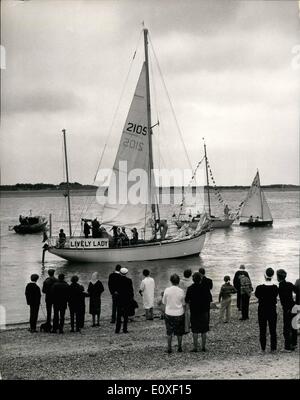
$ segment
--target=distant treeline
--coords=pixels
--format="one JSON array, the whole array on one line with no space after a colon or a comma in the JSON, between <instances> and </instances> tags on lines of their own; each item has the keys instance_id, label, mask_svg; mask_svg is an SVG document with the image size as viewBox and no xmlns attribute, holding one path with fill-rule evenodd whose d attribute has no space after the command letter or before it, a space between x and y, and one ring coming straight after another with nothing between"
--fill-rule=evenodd
<instances>
[{"instance_id":1,"label":"distant treeline","mask_svg":"<svg viewBox=\"0 0 300 400\"><path fill-rule=\"evenodd\" d=\"M0 185L0 190L3 191L14 191L35 190L64 190L68 187L66 182L61 182L61 183L57 185L44 183L38 183L34 184L30 183L18 183L14 185ZM69 188L75 190L86 189L84 190L91 189L96 189L97 187L98 186L88 185L83 185L77 182L72 182L74 183L69 183Z\"/></svg>"},{"instance_id":2,"label":"distant treeline","mask_svg":"<svg viewBox=\"0 0 300 400\"><path fill-rule=\"evenodd\" d=\"M67 186L67 182L62 182L58 185L43 183L38 183L34 184L30 183L18 183L14 185L0 185L0 191L25 191L36 190L34 191L43 190L66 190ZM296 185L286 184L273 184L271 185L263 185L262 188L269 189L294 190L300 189L300 186ZM74 183L69 183L69 188L72 190L96 190L99 186L89 185L83 185L77 182L72 182ZM222 190L241 190L249 188L249 186L217 186L217 189ZM170 186L171 191L175 189L174 186ZM209 189L214 189L211 185ZM192 188L195 189L194 185ZM207 188L207 186L204 187Z\"/></svg>"}]
</instances>

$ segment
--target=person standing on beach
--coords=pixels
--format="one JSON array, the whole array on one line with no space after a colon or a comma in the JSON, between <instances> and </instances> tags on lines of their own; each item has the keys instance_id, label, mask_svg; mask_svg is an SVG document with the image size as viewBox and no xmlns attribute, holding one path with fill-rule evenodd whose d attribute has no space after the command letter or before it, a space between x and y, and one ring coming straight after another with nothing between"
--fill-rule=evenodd
<instances>
[{"instance_id":1,"label":"person standing on beach","mask_svg":"<svg viewBox=\"0 0 300 400\"><path fill-rule=\"evenodd\" d=\"M299 305L300 305L300 279L298 279L295 281L296 295L296 304Z\"/></svg>"},{"instance_id":2,"label":"person standing on beach","mask_svg":"<svg viewBox=\"0 0 300 400\"><path fill-rule=\"evenodd\" d=\"M56 333L59 328L59 333L64 334L63 330L65 317L65 313L69 299L69 286L65 280L65 275L62 273L58 275L58 281L54 283L51 289L51 293L53 300L54 307L54 311L53 328L52 333Z\"/></svg>"},{"instance_id":3,"label":"person standing on beach","mask_svg":"<svg viewBox=\"0 0 300 400\"><path fill-rule=\"evenodd\" d=\"M203 275L196 271L193 275L193 283L188 289L185 297L185 301L189 304L190 308L191 317L191 328L193 335L193 352L198 352L198 336L200 332L202 341L202 351L205 352L206 350L206 345L207 333L209 330L209 325L210 317L209 317L211 298L211 293L206 281Z\"/></svg>"},{"instance_id":4,"label":"person standing on beach","mask_svg":"<svg viewBox=\"0 0 300 400\"><path fill-rule=\"evenodd\" d=\"M176 274L172 274L170 280L172 286L165 289L163 297L162 302L165 306L165 319L167 338L167 342L168 346L167 351L169 354L172 353L172 336L175 335L177 336L178 346L178 352L182 352L182 336L184 333L184 307L185 303L184 298L184 291L180 288L178 286L180 282L180 277Z\"/></svg>"},{"instance_id":5,"label":"person standing on beach","mask_svg":"<svg viewBox=\"0 0 300 400\"><path fill-rule=\"evenodd\" d=\"M134 298L134 293L133 289L132 280L126 276L128 272L127 268L124 267L120 269L120 276L117 283L116 292L117 313L115 333L117 334L120 333L122 322L123 317L123 333L128 333L127 327L130 308L132 305Z\"/></svg>"},{"instance_id":6,"label":"person standing on beach","mask_svg":"<svg viewBox=\"0 0 300 400\"><path fill-rule=\"evenodd\" d=\"M209 278L206 277L206 272L204 268L200 266L199 271L201 278L201 284L207 288L209 295L208 294L209 300L210 304L213 300L212 296L211 291L213 287L213 281ZM210 306L208 309L208 317L210 321Z\"/></svg>"},{"instance_id":7,"label":"person standing on beach","mask_svg":"<svg viewBox=\"0 0 300 400\"><path fill-rule=\"evenodd\" d=\"M241 304L241 308L242 316L239 320L248 320L249 318L249 306L251 294L253 290L252 284L250 279L245 273L241 273L239 278L240 280L240 284Z\"/></svg>"},{"instance_id":8,"label":"person standing on beach","mask_svg":"<svg viewBox=\"0 0 300 400\"><path fill-rule=\"evenodd\" d=\"M82 325L82 314L85 307L84 301L85 303L84 287L78 283L79 277L75 275L71 277L71 283L69 287L69 299L68 301L70 313L71 328L71 332L74 332L74 321L76 325L76 332L80 332Z\"/></svg>"},{"instance_id":9,"label":"person standing on beach","mask_svg":"<svg viewBox=\"0 0 300 400\"><path fill-rule=\"evenodd\" d=\"M36 282L38 281L39 277L37 274L32 274L31 277L31 282L27 284L25 291L25 295L28 306L29 304L30 310L30 319L29 321L30 325L30 329L29 329L31 333L37 332L36 327L38 316L40 304L41 295L41 291L39 287Z\"/></svg>"},{"instance_id":10,"label":"person standing on beach","mask_svg":"<svg viewBox=\"0 0 300 400\"><path fill-rule=\"evenodd\" d=\"M45 299L47 316L46 327L47 325L47 331L50 331L52 327L51 320L52 311L53 305L53 300L51 292L51 289L53 285L57 280L54 275L55 274L55 270L53 269L49 269L48 272L48 276L45 280L43 284L42 291L45 295Z\"/></svg>"},{"instance_id":11,"label":"person standing on beach","mask_svg":"<svg viewBox=\"0 0 300 400\"><path fill-rule=\"evenodd\" d=\"M150 276L150 272L148 269L144 269L143 274L144 278L141 283L139 292L140 294L143 298L143 306L145 310L145 314L146 320L153 320L153 314L154 298L155 284L154 279Z\"/></svg>"},{"instance_id":12,"label":"person standing on beach","mask_svg":"<svg viewBox=\"0 0 300 400\"><path fill-rule=\"evenodd\" d=\"M102 283L99 279L98 274L98 272L94 272L92 275L91 280L89 283L88 289L88 293L90 298L89 307L89 312L92 316L92 327L99 326L100 326L101 303L101 296L104 291L104 288ZM96 321L96 316L97 318L97 324Z\"/></svg>"},{"instance_id":13,"label":"person standing on beach","mask_svg":"<svg viewBox=\"0 0 300 400\"><path fill-rule=\"evenodd\" d=\"M297 293L296 287L290 282L287 282L286 279L287 274L285 270L279 269L277 272L277 279L279 283L279 296L283 312L283 334L285 343L284 347L286 351L292 351L296 349L297 343L297 330L293 328L292 323L292 319L296 314L292 314L292 310L295 304L296 304L292 295Z\"/></svg>"},{"instance_id":14,"label":"person standing on beach","mask_svg":"<svg viewBox=\"0 0 300 400\"><path fill-rule=\"evenodd\" d=\"M221 304L220 315L220 321L227 323L229 322L231 314L231 295L237 292L235 288L230 284L230 276L226 275L224 278L224 282L225 282L222 286L219 295L219 303ZM224 321L224 315L226 311L226 317Z\"/></svg>"},{"instance_id":15,"label":"person standing on beach","mask_svg":"<svg viewBox=\"0 0 300 400\"><path fill-rule=\"evenodd\" d=\"M117 301L116 293L117 291L118 281L120 277L120 275L121 265L117 264L115 268L115 271L110 274L109 277L108 282L108 286L110 293L112 297L112 311L111 320L110 322L114 324L116 321Z\"/></svg>"},{"instance_id":16,"label":"person standing on beach","mask_svg":"<svg viewBox=\"0 0 300 400\"><path fill-rule=\"evenodd\" d=\"M239 270L235 273L233 281L233 285L235 288L237 292L237 307L240 312L241 310L241 301L240 282L240 277L242 274L246 276L250 279L248 272L245 269L245 265L241 264Z\"/></svg>"},{"instance_id":17,"label":"person standing on beach","mask_svg":"<svg viewBox=\"0 0 300 400\"><path fill-rule=\"evenodd\" d=\"M258 319L260 334L260 343L262 352L264 353L266 348L266 335L267 323L269 328L271 343L271 351L276 351L277 347L277 331L276 333L277 317L276 305L277 303L278 289L277 285L272 283L272 279L275 271L271 268L267 268L265 272L265 282L262 284L257 286L255 291L255 295L258 299Z\"/></svg>"},{"instance_id":18,"label":"person standing on beach","mask_svg":"<svg viewBox=\"0 0 300 400\"><path fill-rule=\"evenodd\" d=\"M183 274L184 275L182 279L180 281L179 287L183 289L184 293L184 298L186 295L187 289L193 284L192 273L191 269L186 269ZM187 302L184 307L185 309L185 326L184 333L187 334L190 332L190 310L189 305Z\"/></svg>"}]
</instances>

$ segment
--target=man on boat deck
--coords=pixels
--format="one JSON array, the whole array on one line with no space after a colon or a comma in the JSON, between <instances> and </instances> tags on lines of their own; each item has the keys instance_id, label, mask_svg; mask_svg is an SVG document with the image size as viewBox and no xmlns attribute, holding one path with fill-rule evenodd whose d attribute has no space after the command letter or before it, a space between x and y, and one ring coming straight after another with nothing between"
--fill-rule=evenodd
<instances>
[{"instance_id":1,"label":"man on boat deck","mask_svg":"<svg viewBox=\"0 0 300 400\"><path fill-rule=\"evenodd\" d=\"M248 220L249 223L252 223L253 221L253 216L251 215Z\"/></svg>"},{"instance_id":2,"label":"man on boat deck","mask_svg":"<svg viewBox=\"0 0 300 400\"><path fill-rule=\"evenodd\" d=\"M64 247L66 240L66 236L63 229L60 229L59 238L58 243L60 248Z\"/></svg>"},{"instance_id":3,"label":"man on boat deck","mask_svg":"<svg viewBox=\"0 0 300 400\"><path fill-rule=\"evenodd\" d=\"M83 231L84 231L85 238L88 238L90 233L91 228L92 229L90 225L88 223L86 219L84 222L84 227Z\"/></svg>"},{"instance_id":4,"label":"man on boat deck","mask_svg":"<svg viewBox=\"0 0 300 400\"><path fill-rule=\"evenodd\" d=\"M255 220L255 222L259 222L259 216L257 216Z\"/></svg>"},{"instance_id":5,"label":"man on boat deck","mask_svg":"<svg viewBox=\"0 0 300 400\"><path fill-rule=\"evenodd\" d=\"M97 219L96 217L92 222L92 237L95 238L99 237L100 228L100 224L98 220Z\"/></svg>"},{"instance_id":6,"label":"man on boat deck","mask_svg":"<svg viewBox=\"0 0 300 400\"><path fill-rule=\"evenodd\" d=\"M131 230L132 234L131 244L137 244L138 242L138 232L136 228L134 228Z\"/></svg>"},{"instance_id":7,"label":"man on boat deck","mask_svg":"<svg viewBox=\"0 0 300 400\"><path fill-rule=\"evenodd\" d=\"M224 213L225 217L228 217L229 215L229 208L227 204L226 204L224 208Z\"/></svg>"}]
</instances>

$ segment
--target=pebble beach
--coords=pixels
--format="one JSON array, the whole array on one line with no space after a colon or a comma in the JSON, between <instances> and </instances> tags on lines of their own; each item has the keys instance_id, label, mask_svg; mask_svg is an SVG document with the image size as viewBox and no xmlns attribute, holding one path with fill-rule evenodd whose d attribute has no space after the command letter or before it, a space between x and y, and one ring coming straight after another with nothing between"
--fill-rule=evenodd
<instances>
[{"instance_id":1,"label":"pebble beach","mask_svg":"<svg viewBox=\"0 0 300 400\"><path fill-rule=\"evenodd\" d=\"M0 364L0 373L3 380L85 380L176 379L299 379L299 350L289 353L283 352L282 320L281 310L278 306L278 351L271 354L268 347L265 354L261 354L258 337L257 303L250 303L250 320L240 321L235 306L232 306L232 320L226 324L219 321L219 311L215 306L211 311L211 321L206 352L191 353L192 345L192 334L185 335L183 339L183 353L177 353L177 339L173 338L173 354L166 354L166 337L164 321L159 318L158 310L153 321L146 321L141 309L134 321L129 323L128 334L115 334L113 324L107 319L101 319L100 327L92 328L91 321L87 320L82 333L70 333L70 326L67 320L64 334L28 333L28 325L9 326L0 332L1 351Z\"/></svg>"}]
</instances>

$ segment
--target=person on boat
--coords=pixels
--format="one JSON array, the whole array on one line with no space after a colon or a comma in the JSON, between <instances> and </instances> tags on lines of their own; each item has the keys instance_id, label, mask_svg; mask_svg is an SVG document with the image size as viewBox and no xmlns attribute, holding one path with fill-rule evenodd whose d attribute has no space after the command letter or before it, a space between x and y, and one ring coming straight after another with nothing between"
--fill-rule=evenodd
<instances>
[{"instance_id":1,"label":"person on boat","mask_svg":"<svg viewBox=\"0 0 300 400\"><path fill-rule=\"evenodd\" d=\"M239 270L235 273L233 281L233 285L237 291L237 305L238 311L241 311L241 301L240 284L240 277L242 273L250 279L249 275L245 268L245 265L241 264Z\"/></svg>"},{"instance_id":2,"label":"person on boat","mask_svg":"<svg viewBox=\"0 0 300 400\"><path fill-rule=\"evenodd\" d=\"M122 226L121 230L120 235L119 234L122 246L127 246L129 243L129 239L124 226L123 228Z\"/></svg>"},{"instance_id":3,"label":"person on boat","mask_svg":"<svg viewBox=\"0 0 300 400\"><path fill-rule=\"evenodd\" d=\"M86 219L84 222L84 228L83 230L85 238L88 238L90 234L90 232L92 228L88 223Z\"/></svg>"},{"instance_id":4,"label":"person on boat","mask_svg":"<svg viewBox=\"0 0 300 400\"><path fill-rule=\"evenodd\" d=\"M88 291L87 289L89 296L90 300L89 305L89 312L92 316L92 327L99 326L100 326L101 303L101 296L104 291L103 283L99 280L99 276L97 271L92 274L91 281L89 282ZM96 321L96 316L97 318L97 324Z\"/></svg>"},{"instance_id":5,"label":"person on boat","mask_svg":"<svg viewBox=\"0 0 300 400\"><path fill-rule=\"evenodd\" d=\"M293 295L297 293L296 287L290 282L286 281L287 274L285 270L281 269L276 271L277 275L277 279L279 283L279 296L283 312L283 325L284 347L286 351L291 351L295 349L297 345L297 330L293 328L292 324L292 320L296 314L292 314L292 310L295 304L296 304Z\"/></svg>"},{"instance_id":6,"label":"person on boat","mask_svg":"<svg viewBox=\"0 0 300 400\"><path fill-rule=\"evenodd\" d=\"M259 217L258 215L255 219L255 222L259 222Z\"/></svg>"},{"instance_id":7,"label":"person on boat","mask_svg":"<svg viewBox=\"0 0 300 400\"><path fill-rule=\"evenodd\" d=\"M249 306L251 294L253 290L252 284L250 278L246 276L244 272L243 271L239 278L240 280L240 285L241 305L241 310L242 316L239 320L248 320L249 318Z\"/></svg>"},{"instance_id":8,"label":"person on boat","mask_svg":"<svg viewBox=\"0 0 300 400\"><path fill-rule=\"evenodd\" d=\"M69 287L69 297L68 301L70 314L71 332L75 332L74 328L76 325L76 332L80 332L82 325L82 315L85 309L85 300L84 287L78 283L79 279L77 275L73 275L71 279L71 283ZM75 326L73 325L75 321Z\"/></svg>"},{"instance_id":9,"label":"person on boat","mask_svg":"<svg viewBox=\"0 0 300 400\"><path fill-rule=\"evenodd\" d=\"M97 238L99 237L100 225L100 224L96 217L92 222L92 236L93 238Z\"/></svg>"},{"instance_id":10,"label":"person on boat","mask_svg":"<svg viewBox=\"0 0 300 400\"><path fill-rule=\"evenodd\" d=\"M224 210L224 214L225 218L228 218L229 216L229 208L227 204L225 204Z\"/></svg>"},{"instance_id":11,"label":"person on boat","mask_svg":"<svg viewBox=\"0 0 300 400\"><path fill-rule=\"evenodd\" d=\"M271 268L267 268L264 275L266 281L262 284L257 286L255 290L255 295L258 299L258 319L260 334L260 344L262 352L264 353L266 348L266 335L267 323L269 327L271 346L271 351L275 351L277 348L277 334L276 330L277 320L277 312L276 308L278 292L278 286L272 283L272 279L275 271Z\"/></svg>"},{"instance_id":12,"label":"person on boat","mask_svg":"<svg viewBox=\"0 0 300 400\"><path fill-rule=\"evenodd\" d=\"M167 351L169 354L172 353L172 339L173 335L177 336L178 347L177 350L178 352L182 352L182 337L184 333L184 307L185 303L184 296L184 291L179 287L180 279L177 274L172 274L170 280L172 286L165 289L163 297L162 302L165 306L165 321L167 337L167 344L168 346Z\"/></svg>"},{"instance_id":13,"label":"person on boat","mask_svg":"<svg viewBox=\"0 0 300 400\"><path fill-rule=\"evenodd\" d=\"M157 219L156 222L156 231L159 232L160 232L160 236L161 240L163 240L165 239L168 228L167 220L165 219Z\"/></svg>"},{"instance_id":14,"label":"person on boat","mask_svg":"<svg viewBox=\"0 0 300 400\"><path fill-rule=\"evenodd\" d=\"M155 288L155 284L154 279L150 276L150 272L148 269L144 269L143 274L144 278L141 283L139 292L140 294L143 298L143 306L145 310L145 314L146 320L153 320L154 295Z\"/></svg>"},{"instance_id":15,"label":"person on boat","mask_svg":"<svg viewBox=\"0 0 300 400\"><path fill-rule=\"evenodd\" d=\"M108 280L108 286L110 293L112 297L112 306L111 323L115 323L116 321L117 301L117 294L118 280L120 279L120 275L121 265L117 264L115 268L115 271L110 274Z\"/></svg>"},{"instance_id":16,"label":"person on boat","mask_svg":"<svg viewBox=\"0 0 300 400\"><path fill-rule=\"evenodd\" d=\"M21 215L19 215L19 223L22 224L23 218L23 216Z\"/></svg>"},{"instance_id":17,"label":"person on boat","mask_svg":"<svg viewBox=\"0 0 300 400\"><path fill-rule=\"evenodd\" d=\"M58 275L58 281L53 284L51 289L51 293L53 300L54 307L54 311L53 328L52 333L57 333L58 328L60 334L64 333L63 329L64 327L65 315L65 311L66 311L69 298L69 286L65 279L65 275L62 273Z\"/></svg>"},{"instance_id":18,"label":"person on boat","mask_svg":"<svg viewBox=\"0 0 300 400\"><path fill-rule=\"evenodd\" d=\"M41 291L39 287L36 282L38 281L39 277L40 276L36 274L32 274L30 280L31 278L31 282L27 284L25 291L25 295L28 306L29 304L30 310L30 319L29 321L30 325L30 329L29 329L31 333L37 332L36 327L38 316L40 304L41 295Z\"/></svg>"},{"instance_id":19,"label":"person on boat","mask_svg":"<svg viewBox=\"0 0 300 400\"><path fill-rule=\"evenodd\" d=\"M230 280L230 276L226 275L224 278L224 283L221 287L219 295L219 302L221 307L220 312L220 321L227 323L229 322L231 314L231 295L236 293L237 292L235 288L231 285ZM226 312L225 320L224 321L224 316Z\"/></svg>"},{"instance_id":20,"label":"person on boat","mask_svg":"<svg viewBox=\"0 0 300 400\"><path fill-rule=\"evenodd\" d=\"M193 275L193 283L188 289L185 297L185 301L189 304L190 308L191 329L193 334L193 347L192 352L198 352L198 337L199 333L201 334L202 344L202 351L205 352L206 350L206 346L207 332L209 331L209 327L210 315L209 317L211 298L211 293L208 285L204 278L206 277L200 273L196 271Z\"/></svg>"},{"instance_id":21,"label":"person on boat","mask_svg":"<svg viewBox=\"0 0 300 400\"><path fill-rule=\"evenodd\" d=\"M180 279L180 282L179 287L183 289L184 293L184 296L186 296L187 289L193 284L192 273L191 269L186 269L183 274L183 278ZM185 326L184 333L186 334L190 332L190 310L189 305L187 302L184 307L185 309Z\"/></svg>"},{"instance_id":22,"label":"person on boat","mask_svg":"<svg viewBox=\"0 0 300 400\"><path fill-rule=\"evenodd\" d=\"M47 325L47 330L50 331L52 327L51 320L52 311L53 305L53 300L52 296L51 289L54 283L57 282L57 278L53 275L55 274L55 269L49 269L48 272L48 276L45 280L43 284L42 291L45 295L45 299L47 316L46 327Z\"/></svg>"},{"instance_id":23,"label":"person on boat","mask_svg":"<svg viewBox=\"0 0 300 400\"><path fill-rule=\"evenodd\" d=\"M130 313L130 309L132 305L134 297L134 293L133 289L132 280L126 276L128 272L127 268L124 267L120 269L120 277L118 280L116 290L117 315L115 332L117 335L120 331L122 324L122 318L123 320L123 333L128 333L127 327L129 314Z\"/></svg>"},{"instance_id":24,"label":"person on boat","mask_svg":"<svg viewBox=\"0 0 300 400\"><path fill-rule=\"evenodd\" d=\"M58 246L61 248L63 248L66 242L66 236L63 229L60 229L59 235Z\"/></svg>"},{"instance_id":25,"label":"person on boat","mask_svg":"<svg viewBox=\"0 0 300 400\"><path fill-rule=\"evenodd\" d=\"M251 215L248 220L248 223L253 223L253 216Z\"/></svg>"},{"instance_id":26,"label":"person on boat","mask_svg":"<svg viewBox=\"0 0 300 400\"><path fill-rule=\"evenodd\" d=\"M116 227L118 226L114 226L110 229L113 231L113 246L115 247L119 247L121 243L120 236L120 228Z\"/></svg>"},{"instance_id":27,"label":"person on boat","mask_svg":"<svg viewBox=\"0 0 300 400\"><path fill-rule=\"evenodd\" d=\"M132 238L130 242L132 243L130 244L134 244L133 245L138 243L138 232L136 228L135 227L131 230L132 234Z\"/></svg>"}]
</instances>

